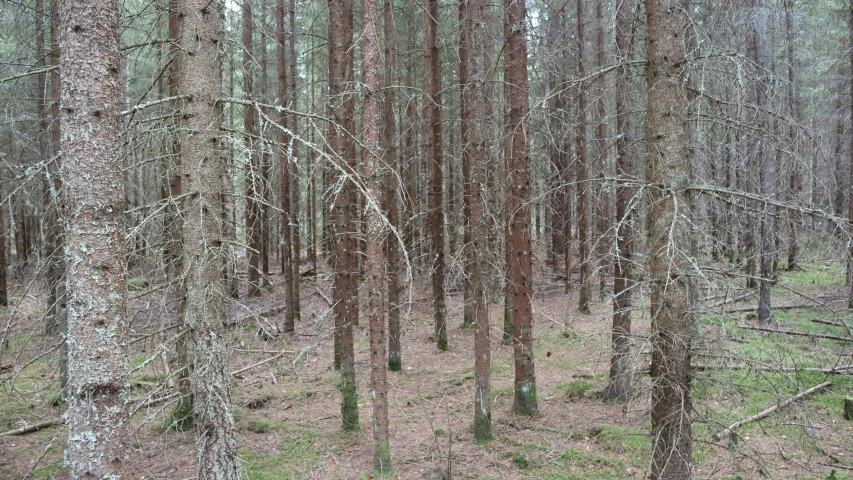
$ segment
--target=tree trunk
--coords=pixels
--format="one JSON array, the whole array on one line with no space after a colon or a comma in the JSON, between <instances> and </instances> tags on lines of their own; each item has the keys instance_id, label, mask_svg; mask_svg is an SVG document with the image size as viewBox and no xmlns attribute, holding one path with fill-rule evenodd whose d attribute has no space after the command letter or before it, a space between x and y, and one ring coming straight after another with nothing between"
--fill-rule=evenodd
<instances>
[{"instance_id":1,"label":"tree trunk","mask_svg":"<svg viewBox=\"0 0 853 480\"><path fill-rule=\"evenodd\" d=\"M69 299L67 340L69 384L67 419L69 438L65 452L65 464L70 478L119 478L125 472L130 449L128 426L129 369L127 350L128 322L126 311L124 216L125 198L122 166L120 101L119 4L114 0L60 1L59 18L61 37L61 149L64 159L61 172L67 246L65 250Z\"/></svg>"},{"instance_id":2,"label":"tree trunk","mask_svg":"<svg viewBox=\"0 0 853 480\"><path fill-rule=\"evenodd\" d=\"M438 0L428 0L424 16L425 86L426 116L428 124L428 154L430 170L429 216L430 236L430 260L434 314L434 335L437 347L441 352L447 349L446 309L444 287L445 268L444 245L443 176L441 117L441 94L440 55L437 40L438 18Z\"/></svg>"},{"instance_id":3,"label":"tree trunk","mask_svg":"<svg viewBox=\"0 0 853 480\"><path fill-rule=\"evenodd\" d=\"M466 65L469 74L462 85L463 122L466 126L463 132L463 158L470 176L465 183L465 193L467 217L464 221L466 236L470 241L466 251L471 287L472 319L474 323L475 389L473 429L475 442L486 442L492 438L491 424L490 361L490 331L485 279L483 273L487 261L488 227L484 213L483 190L486 186L490 162L488 158L488 130L484 121L487 116L487 104L490 100L487 78L489 67L486 17L489 4L484 0L463 0L461 8L462 28L465 48L460 48L462 64Z\"/></svg>"},{"instance_id":4,"label":"tree trunk","mask_svg":"<svg viewBox=\"0 0 853 480\"><path fill-rule=\"evenodd\" d=\"M586 92L586 85L581 82L578 95L577 170L577 198L578 236L579 249L578 254L580 263L579 272L579 300L578 307L580 312L589 314L589 304L591 300L590 279L591 275L589 227L590 213L589 198L588 167L586 148L586 111L587 107ZM585 75L585 57L584 50L585 40L584 12L583 7L586 0L577 0L577 32L579 53L578 54L578 77L582 79Z\"/></svg>"},{"instance_id":5,"label":"tree trunk","mask_svg":"<svg viewBox=\"0 0 853 480\"><path fill-rule=\"evenodd\" d=\"M796 74L797 61L795 56L794 9L793 0L787 0L786 5L786 36L788 63L788 95L791 106L791 113L795 122L799 122L802 117L802 108ZM790 165L791 170L789 174L789 201L797 201L801 190L801 179L797 163L799 152L799 144L797 140L797 126L789 125L789 138L793 153ZM797 270L799 253L798 229L801 221L801 215L795 211L788 211L788 224L789 232L787 270L792 271Z\"/></svg>"},{"instance_id":6,"label":"tree trunk","mask_svg":"<svg viewBox=\"0 0 853 480\"><path fill-rule=\"evenodd\" d=\"M280 185L281 231L282 244L281 248L282 278L284 286L285 313L284 324L284 333L294 332L295 327L295 320L294 307L295 301L293 285L300 280L293 276L291 239L290 176L291 170L290 166L292 150L291 145L292 139L286 134L282 134L282 141L286 147L285 151L279 155ZM282 107L287 107L288 92L287 69L285 49L286 42L285 27L285 11L284 0L277 0L276 8L277 70L279 93L279 101ZM279 116L279 120L282 125L287 125L289 114L283 110Z\"/></svg>"},{"instance_id":7,"label":"tree trunk","mask_svg":"<svg viewBox=\"0 0 853 480\"><path fill-rule=\"evenodd\" d=\"M528 64L526 42L526 11L525 0L506 0L505 5L508 26L506 80L506 99L509 111L508 162L510 169L508 173L509 185L507 196L511 201L509 237L509 276L513 303L513 343L515 370L515 392L513 410L515 414L534 416L539 414L537 400L533 353L532 307L531 303L533 294L531 222L530 199L531 195L530 166L526 133L529 107L527 68Z\"/></svg>"},{"instance_id":8,"label":"tree trunk","mask_svg":"<svg viewBox=\"0 0 853 480\"><path fill-rule=\"evenodd\" d=\"M598 174L599 178L596 182L595 192L596 202L598 236L596 240L598 261L599 294L602 301L607 291L607 281L610 274L610 263L608 258L610 249L610 192L605 189L604 180L607 176L608 168L606 106L605 98L607 94L607 74L600 74L598 80L597 116L598 164ZM606 44L605 35L606 27L602 12L603 1L597 1L596 6L597 48L597 66L600 70L604 70L606 66Z\"/></svg>"},{"instance_id":9,"label":"tree trunk","mask_svg":"<svg viewBox=\"0 0 853 480\"><path fill-rule=\"evenodd\" d=\"M772 268L775 246L775 225L773 213L768 206L764 206L761 215L761 246L759 292L758 319L759 323L768 323L771 319L771 300ZM759 71L755 79L755 94L757 107L763 110L767 108L766 76L764 73L767 69L764 42L763 17L760 12L760 0L752 0L754 30L752 30L749 49L754 64L758 67ZM772 151L765 145L765 140L762 135L758 138L753 137L751 141L756 143L753 148L758 157L759 167L759 182L761 194L764 198L771 199L774 194L775 171ZM766 121L761 121L759 132L765 131Z\"/></svg>"},{"instance_id":10,"label":"tree trunk","mask_svg":"<svg viewBox=\"0 0 853 480\"><path fill-rule=\"evenodd\" d=\"M686 59L683 36L686 26L686 6L682 0L645 0L648 36L646 77L648 97L648 115L646 134L649 149L647 171L649 184L660 186L650 190L648 223L649 241L649 271L651 283L652 409L652 433L653 449L651 475L652 479L686 479L691 477L692 458L690 376L690 346L688 294L690 264L682 252L690 252L690 228L685 220L689 214L689 196L686 191L690 178L687 149L688 135L684 123L687 113L687 102L682 76Z\"/></svg>"},{"instance_id":11,"label":"tree trunk","mask_svg":"<svg viewBox=\"0 0 853 480\"><path fill-rule=\"evenodd\" d=\"M850 231L853 235L853 194L850 194L848 201L848 220L851 224ZM853 3L851 1L849 15L849 35L853 43ZM851 162L848 185L853 189L853 145L850 149ZM849 287L848 308L853 310L853 281L851 281ZM848 259L848 264L853 266L853 242L850 242ZM850 86L850 90L851 100L853 100L853 73L851 73ZM853 49L850 49L849 54L851 67L853 67ZM853 107L850 111L851 118L853 121Z\"/></svg>"},{"instance_id":12,"label":"tree trunk","mask_svg":"<svg viewBox=\"0 0 853 480\"><path fill-rule=\"evenodd\" d=\"M213 102L219 96L222 83L220 47L224 4L220 1L200 0L180 0L183 23L180 38L181 61L179 91L190 98L183 105L181 120L182 169L183 183L190 195L184 197L182 212L184 220L182 238L186 278L186 308L184 320L190 340L188 347L191 392L196 400L193 410L197 432L198 478L237 480L240 476L233 412L231 406L231 383L228 366L228 350L224 335L225 307L224 301L225 289L222 252L223 236L219 215L222 209L225 170L220 145L222 109Z\"/></svg>"},{"instance_id":13,"label":"tree trunk","mask_svg":"<svg viewBox=\"0 0 853 480\"><path fill-rule=\"evenodd\" d=\"M609 381L605 394L609 399L622 402L630 400L632 375L630 353L631 315L632 303L631 297L633 252L634 246L634 214L630 206L634 193L631 184L634 180L634 150L631 146L633 142L630 114L633 95L631 80L631 69L626 65L633 58L632 23L636 1L617 1L616 12L616 45L617 61L624 62L620 71L616 101L617 143L617 167L616 213L615 217L617 246L614 262L614 310L611 345L611 355Z\"/></svg>"},{"instance_id":14,"label":"tree trunk","mask_svg":"<svg viewBox=\"0 0 853 480\"><path fill-rule=\"evenodd\" d=\"M298 157L295 152L296 145L294 144L293 160L290 165L291 169L291 207L290 218L292 223L291 234L293 278L292 288L293 292L293 315L296 320L301 319L300 306L300 273L301 251L299 216L300 197L299 190L299 179L297 173ZM296 110L297 106L296 85L297 72L295 47L296 39L295 12L295 0L289 0L289 18L290 32L288 46L288 60L290 74L288 78L290 99L289 104L291 109ZM298 131L297 116L291 116L288 124L292 132Z\"/></svg>"},{"instance_id":15,"label":"tree trunk","mask_svg":"<svg viewBox=\"0 0 853 480\"><path fill-rule=\"evenodd\" d=\"M348 132L354 132L354 102L347 90L347 80L351 78L353 69L352 42L352 17L353 5L351 0L329 0L329 79L331 115L334 120L332 145L340 168L346 172L340 174L341 189L334 201L333 214L335 256L332 263L335 272L334 285L334 305L337 367L341 369L342 413L344 430L359 430L353 339L353 326L357 321L359 312L358 297L358 263L355 257L356 243L356 227L355 223L357 198L351 175L355 173L355 148Z\"/></svg>"},{"instance_id":16,"label":"tree trunk","mask_svg":"<svg viewBox=\"0 0 853 480\"><path fill-rule=\"evenodd\" d=\"M402 371L401 358L400 297L400 265L401 257L400 250L401 244L398 235L400 231L400 222L397 198L398 176L395 171L395 165L399 165L397 145L395 107L395 90L396 48L396 29L394 17L394 6L392 0L383 0L383 25L385 41L385 75L383 79L385 90L383 101L383 114L382 147L386 167L392 170L385 175L384 209L389 224L394 230L386 237L385 246L387 258L388 307L388 333L389 339L388 368L392 371Z\"/></svg>"},{"instance_id":17,"label":"tree trunk","mask_svg":"<svg viewBox=\"0 0 853 480\"><path fill-rule=\"evenodd\" d=\"M472 237L470 205L472 166L470 158L468 126L470 119L466 109L470 108L465 101L465 91L469 83L469 68L468 64L469 46L469 31L471 27L467 24L469 15L466 0L459 0L459 22L460 28L458 53L460 60L459 67L460 101L460 134L462 142L462 149L463 217L463 256L464 262L463 289L463 321L461 327L465 329L474 327L475 321L474 316L472 266L474 259L472 252Z\"/></svg>"},{"instance_id":18,"label":"tree trunk","mask_svg":"<svg viewBox=\"0 0 853 480\"><path fill-rule=\"evenodd\" d=\"M255 151L255 142L253 138L256 134L255 123L256 112L253 107L246 105L244 113L244 124L246 148L246 184L245 188L246 204L246 225L248 269L248 297L261 296L259 261L260 254L261 224L260 206L256 196L259 191L261 174L259 157ZM253 38L254 23L251 0L243 0L242 33L243 59L243 93L246 99L252 100L254 92L253 83Z\"/></svg>"},{"instance_id":19,"label":"tree trunk","mask_svg":"<svg viewBox=\"0 0 853 480\"><path fill-rule=\"evenodd\" d=\"M362 152L361 173L365 188L365 230L367 234L364 287L366 291L370 341L370 356L373 415L373 457L374 471L377 476L389 475L392 470L389 436L388 406L386 377L385 286L386 275L385 270L386 260L383 248L383 239L388 233L380 207L380 199L386 187L385 176L390 174L390 164L384 162L380 152L380 106L381 96L379 72L380 62L377 1L362 2L362 80L363 84L362 121Z\"/></svg>"}]
</instances>

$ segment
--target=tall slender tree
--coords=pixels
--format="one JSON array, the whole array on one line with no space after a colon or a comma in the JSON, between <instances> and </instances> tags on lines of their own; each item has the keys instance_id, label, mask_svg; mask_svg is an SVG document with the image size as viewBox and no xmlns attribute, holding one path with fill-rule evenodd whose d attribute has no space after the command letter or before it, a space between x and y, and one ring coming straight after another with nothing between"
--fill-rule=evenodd
<instances>
[{"instance_id":1,"label":"tall slender tree","mask_svg":"<svg viewBox=\"0 0 853 480\"><path fill-rule=\"evenodd\" d=\"M358 213L354 184L355 166L355 148L350 136L354 125L353 115L354 107L352 96L347 93L347 81L353 76L352 35L353 31L352 20L353 5L351 0L328 0L329 20L329 85L331 97L330 105L333 123L333 148L336 155L341 188L334 201L333 212L334 239L335 249L333 263L335 274L334 278L336 365L341 370L342 413L343 429L348 430L359 430L353 339L353 326L358 318L358 263L355 256L357 228L354 221Z\"/></svg>"},{"instance_id":2,"label":"tall slender tree","mask_svg":"<svg viewBox=\"0 0 853 480\"><path fill-rule=\"evenodd\" d=\"M380 206L381 196L386 192L384 176L390 174L380 151L380 116L381 98L379 70L381 61L380 56L378 6L375 0L362 1L362 34L360 38L362 49L362 82L364 86L362 93L362 136L363 142L361 168L361 174L365 189L364 201L367 241L366 250L364 287L366 291L370 341L371 399L373 410L373 456L374 472L379 476L390 474L392 470L390 445L386 375L386 340L385 319L387 306L385 302L386 274L385 269L386 259L382 240L388 233Z\"/></svg>"},{"instance_id":3,"label":"tall slender tree","mask_svg":"<svg viewBox=\"0 0 853 480\"><path fill-rule=\"evenodd\" d=\"M437 348L442 351L448 348L446 320L447 315L444 286L445 268L444 240L443 175L441 118L441 92L440 53L437 39L438 23L438 0L427 0L427 7L424 12L425 92L428 151L430 174L429 207L430 251L429 261L431 273L435 328L434 333Z\"/></svg>"},{"instance_id":4,"label":"tall slender tree","mask_svg":"<svg viewBox=\"0 0 853 480\"><path fill-rule=\"evenodd\" d=\"M244 123L246 150L246 181L245 190L246 212L246 226L248 269L248 297L261 296L260 272L259 265L261 245L261 208L256 196L261 189L259 182L261 176L260 159L255 149L256 143L254 139L256 132L256 113L254 107L246 104L244 112ZM243 63L243 94L248 99L254 99L253 46L254 19L251 0L244 0L243 5L242 29Z\"/></svg>"},{"instance_id":5,"label":"tall slender tree","mask_svg":"<svg viewBox=\"0 0 853 480\"><path fill-rule=\"evenodd\" d=\"M589 314L589 305L591 298L590 282L591 278L591 266L590 225L589 184L586 129L586 112L587 114L586 84L582 81L579 85L578 102L577 161L576 178L577 190L578 244L579 268L579 300L578 307L580 312ZM585 23L584 6L585 0L577 0L578 78L585 78Z\"/></svg>"},{"instance_id":6,"label":"tall slender tree","mask_svg":"<svg viewBox=\"0 0 853 480\"><path fill-rule=\"evenodd\" d=\"M531 220L530 201L531 192L529 151L527 141L527 123L529 108L527 68L528 64L526 41L526 9L525 0L506 0L505 5L509 36L506 40L507 62L505 78L507 87L506 98L508 105L510 134L507 140L509 147L508 197L513 207L510 213L510 221L508 246L510 291L512 295L513 315L513 343L515 370L515 391L513 412L520 415L539 415L538 411L532 342L533 338L532 309L533 290Z\"/></svg>"},{"instance_id":7,"label":"tall slender tree","mask_svg":"<svg viewBox=\"0 0 853 480\"><path fill-rule=\"evenodd\" d=\"M283 149L279 155L280 188L281 228L281 238L282 244L280 248L285 305L284 332L293 332L295 327L295 304L296 300L294 286L299 280L294 274L291 241L291 215L290 200L291 170L290 166L292 153L291 138L284 132L282 136ZM285 8L284 0L277 0L276 9L277 70L279 93L279 102L282 107L288 108L288 80L287 76ZM290 116L286 111L282 110L279 117L280 124L286 125Z\"/></svg>"},{"instance_id":8,"label":"tall slender tree","mask_svg":"<svg viewBox=\"0 0 853 480\"><path fill-rule=\"evenodd\" d=\"M237 445L231 401L231 381L228 369L228 350L224 335L226 289L223 273L223 225L219 213L225 200L223 177L226 168L220 145L222 110L216 100L222 87L221 38L224 7L222 0L180 0L183 23L180 34L179 92L187 100L183 102L180 128L183 159L181 165L183 181L189 195L184 197L182 208L184 223L182 238L186 276L186 308L184 322L190 341L188 347L191 392L194 398L193 409L197 435L198 460L198 477L206 479L233 480L240 478Z\"/></svg>"},{"instance_id":9,"label":"tall slender tree","mask_svg":"<svg viewBox=\"0 0 853 480\"><path fill-rule=\"evenodd\" d=\"M472 314L474 325L475 384L474 415L474 442L485 442L492 438L491 421L490 374L490 329L486 285L483 273L485 265L489 231L484 214L483 190L486 186L489 167L488 150L488 129L485 123L489 93L487 78L488 66L487 15L488 3L484 0L463 0L462 29L466 47L459 50L465 54L460 60L467 66L468 76L462 86L463 122L466 126L462 133L464 146L463 161L468 165L463 167L471 176L465 183L466 218L464 223L470 243L467 248L471 293Z\"/></svg>"},{"instance_id":10,"label":"tall slender tree","mask_svg":"<svg viewBox=\"0 0 853 480\"><path fill-rule=\"evenodd\" d=\"M617 139L616 143L617 165L616 211L614 219L616 223L616 254L614 260L614 312L611 339L611 357L608 386L605 392L608 398L619 401L630 400L631 390L630 342L631 326L631 292L633 252L635 235L633 213L630 204L634 194L631 184L634 173L633 151L628 150L632 143L632 131L630 115L632 94L630 62L633 54L632 35L632 21L636 2L616 0L616 44L617 62L621 63L617 87L616 106Z\"/></svg>"},{"instance_id":11,"label":"tall slender tree","mask_svg":"<svg viewBox=\"0 0 853 480\"><path fill-rule=\"evenodd\" d=\"M126 302L124 215L125 196L122 172L120 99L121 95L119 40L119 6L116 0L68 1L59 4L61 92L60 146L64 161L61 169L65 225L68 304L68 403L67 420L70 436L64 453L69 478L120 478L126 471L129 449L128 425L129 371L127 348L128 326Z\"/></svg>"},{"instance_id":12,"label":"tall slender tree","mask_svg":"<svg viewBox=\"0 0 853 480\"><path fill-rule=\"evenodd\" d=\"M396 62L396 30L393 0L383 0L383 26L385 41L384 76L382 80L385 90L382 102L382 144L385 166L389 171L385 176L385 191L383 197L384 207L389 225L399 233L400 221L397 197L397 191L400 184L398 175L395 170L398 160L395 108L396 96L394 91ZM385 247L387 259L388 307L388 335L389 339L388 360L388 368L392 371L402 371L401 356L400 296L400 269L401 255L400 244L396 233L386 234Z\"/></svg>"},{"instance_id":13,"label":"tall slender tree","mask_svg":"<svg viewBox=\"0 0 853 480\"><path fill-rule=\"evenodd\" d=\"M684 0L646 0L647 50L646 78L648 99L646 134L648 145L647 176L650 183L648 225L651 292L652 400L652 452L651 479L689 479L692 473L691 398L689 389L691 339L689 328L688 290L690 283L690 262L686 255L690 253L691 232L686 220L689 216L689 196L687 192L690 177L687 151L688 133L685 129L687 102L683 79L685 55L684 33L687 23Z\"/></svg>"}]
</instances>

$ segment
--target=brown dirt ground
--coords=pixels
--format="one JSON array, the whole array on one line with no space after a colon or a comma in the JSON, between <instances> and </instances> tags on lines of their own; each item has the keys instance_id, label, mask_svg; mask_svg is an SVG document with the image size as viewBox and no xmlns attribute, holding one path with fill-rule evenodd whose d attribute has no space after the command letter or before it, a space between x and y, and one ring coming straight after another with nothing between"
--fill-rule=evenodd
<instances>
[{"instance_id":1,"label":"brown dirt ground","mask_svg":"<svg viewBox=\"0 0 853 480\"><path fill-rule=\"evenodd\" d=\"M473 330L461 330L461 294L449 295L449 352L438 352L431 341L432 327L427 281L419 281L411 294L412 304L403 324L403 372L388 373L392 453L396 479L444 479L449 469L454 478L500 479L643 478L647 472L647 452L624 438L648 436L648 378L637 376L637 398L627 405L605 403L595 395L605 384L608 365L610 303L598 301L589 315L576 314L576 290L566 293L541 270L534 299L537 385L541 418L525 418L512 415L512 347L499 344L502 312L496 304L491 312L493 377L492 382L494 441L482 446L472 444ZM318 285L302 282L302 318L295 335L264 340L256 335L257 323L249 319L232 331L232 371L247 366L283 349L293 352L276 361L249 370L235 379L233 395L242 458L252 478L356 479L372 477L367 325L355 328L361 432L347 434L340 431L338 376L332 369L331 315L325 316L319 329L316 323L330 308L317 290L328 296L328 281L320 279ZM695 478L759 478L759 464L768 470L766 478L826 478L827 465L846 458L852 427L826 428L843 421L817 409L780 414L776 421L808 422L802 436L782 439L759 430L745 438L734 450L713 443L707 431L694 441L699 454ZM166 404L138 412L134 419L131 479L186 479L194 477L194 432L163 433L160 429ZM64 478L60 458L66 434L59 427L23 436L0 438L0 478ZM3 383L5 425L13 429L23 421L32 422L61 415L61 407L48 407L50 387L57 385L55 364L25 377L42 395L18 395ZM36 296L28 294L18 312L21 324L38 321ZM725 408L729 399L722 395L709 405L697 405L697 419ZM588 382L593 388L579 395L566 394L564 385L576 380ZM640 312L634 317L638 339L647 331L647 316ZM269 432L255 433L249 426L258 419L270 422ZM274 304L279 298L273 294L251 306L258 311ZM835 456L814 455L816 443ZM133 309L151 308L144 298L133 303ZM136 315L135 324L150 323L151 316ZM259 409L246 408L249 401L266 400ZM163 368L158 359L148 366L153 373ZM19 358L35 357L35 341L30 351ZM140 341L149 357L153 344ZM647 357L638 353L637 365L645 365ZM266 319L273 324L282 321L279 315ZM134 389L134 398L146 391ZM3 364L11 360L4 351Z\"/></svg>"}]
</instances>

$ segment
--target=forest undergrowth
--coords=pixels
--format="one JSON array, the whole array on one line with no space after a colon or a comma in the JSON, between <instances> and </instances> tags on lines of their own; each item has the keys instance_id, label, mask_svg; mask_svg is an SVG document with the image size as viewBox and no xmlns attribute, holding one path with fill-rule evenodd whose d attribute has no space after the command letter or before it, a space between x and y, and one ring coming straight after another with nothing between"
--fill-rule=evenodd
<instances>
[{"instance_id":1,"label":"forest undergrowth","mask_svg":"<svg viewBox=\"0 0 853 480\"><path fill-rule=\"evenodd\" d=\"M428 282L419 280L408 294L410 308L404 318L402 372L388 373L392 455L396 479L594 479L643 478L648 471L651 446L649 435L648 309L636 308L634 336L635 396L628 404L606 403L599 392L607 385L612 307L609 296L596 297L590 314L576 313L577 287L567 293L544 266L538 266L534 295L535 352L540 418L513 416L513 362L511 346L501 345L502 307L495 302L491 310L493 423L495 438L485 445L474 444L470 423L473 380L473 331L462 328L461 292L449 294L449 351L439 352L434 345ZM844 420L843 403L853 384L849 371L853 347L850 341L750 330L744 326L850 338L843 270L836 262L813 260L788 273L783 262L773 292L774 322L759 326L752 311L756 298L740 286L705 284L694 356L694 478L853 478L853 421ZM278 333L281 299L275 290L258 299L234 301L229 307L229 346L241 464L247 479L372 478L367 324L356 327L355 344L361 431L348 434L340 429L339 375L332 369L332 342L329 297L330 279L321 272L316 279L302 278L302 317L293 336ZM174 332L154 281L131 283L133 329L131 338L133 427L132 478L185 479L194 477L194 433L172 429L174 373L164 366L163 356L171 356ZM59 395L57 349L46 340L35 283L18 278L10 304L1 314L11 333L1 349L0 430L6 431L60 418L65 407ZM64 478L61 455L67 434L61 424L23 435L0 437L0 478ZM832 384L761 419L729 430L725 428L829 380Z\"/></svg>"}]
</instances>

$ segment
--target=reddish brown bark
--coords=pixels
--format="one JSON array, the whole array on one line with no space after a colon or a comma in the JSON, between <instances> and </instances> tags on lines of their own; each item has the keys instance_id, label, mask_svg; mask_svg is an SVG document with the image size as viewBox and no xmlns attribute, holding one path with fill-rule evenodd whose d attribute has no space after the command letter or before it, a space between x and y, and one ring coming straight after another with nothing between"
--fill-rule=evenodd
<instances>
[{"instance_id":1,"label":"reddish brown bark","mask_svg":"<svg viewBox=\"0 0 853 480\"><path fill-rule=\"evenodd\" d=\"M255 151L255 127L256 113L254 108L250 106L244 106L244 124L247 161L246 162L246 181L245 188L246 210L246 225L248 269L248 297L261 296L259 263L260 255L261 223L260 206L256 198L259 190L260 172L260 160ZM243 5L242 43L243 49L243 94L248 99L252 99L254 94L253 69L253 39L254 23L251 0L244 0Z\"/></svg>"},{"instance_id":2,"label":"reddish brown bark","mask_svg":"<svg viewBox=\"0 0 853 480\"><path fill-rule=\"evenodd\" d=\"M388 368L393 371L402 371L401 358L400 298L400 263L401 259L400 240L395 232L399 232L400 222L397 198L397 192L399 185L398 176L395 172L398 161L395 109L395 89L396 49L396 33L393 0L383 0L383 26L385 41L384 53L385 57L383 85L386 89L383 100L383 111L382 148L384 152L384 168L390 169L385 175L385 191L383 195L384 210L389 224L394 230L386 237L385 248L387 260L388 308L388 335L389 339Z\"/></svg>"},{"instance_id":3,"label":"reddish brown bark","mask_svg":"<svg viewBox=\"0 0 853 480\"><path fill-rule=\"evenodd\" d=\"M438 0L427 0L427 6L424 15L425 84L428 152L430 175L429 210L430 250L430 261L434 315L434 334L437 348L442 351L447 349L446 305L445 301L444 280L445 274L443 188L443 163L442 154L440 54L437 41L438 17Z\"/></svg>"},{"instance_id":4,"label":"reddish brown bark","mask_svg":"<svg viewBox=\"0 0 853 480\"><path fill-rule=\"evenodd\" d=\"M367 296L367 315L369 324L371 381L372 386L371 401L373 408L373 458L374 472L379 476L390 474L392 470L390 449L386 371L385 297L386 263L382 240L388 233L380 208L380 198L386 190L384 176L390 174L380 152L380 106L381 100L379 71L380 61L377 1L362 2L362 22L363 30L360 40L362 47L362 82L364 86L362 106L362 152L361 173L365 188L365 226L367 237L364 286Z\"/></svg>"},{"instance_id":5,"label":"reddish brown bark","mask_svg":"<svg viewBox=\"0 0 853 480\"><path fill-rule=\"evenodd\" d=\"M590 280L591 274L591 249L589 236L590 232L590 218L588 164L586 138L586 116L587 102L585 90L588 86L581 81L578 97L577 166L576 174L577 196L578 237L579 275L579 311L583 313L589 313L589 304L591 300ZM585 35L584 0L577 0L577 33L579 49L578 60L578 76L582 79L585 75L585 58L584 49Z\"/></svg>"},{"instance_id":6,"label":"reddish brown bark","mask_svg":"<svg viewBox=\"0 0 853 480\"><path fill-rule=\"evenodd\" d=\"M342 410L343 429L348 430L359 430L353 343L353 326L357 321L359 312L358 299L358 263L355 257L357 228L355 224L357 199L352 177L355 172L355 147L348 133L354 131L354 102L347 90L347 81L353 76L352 37L352 15L353 5L351 0L328 0L329 20L329 79L331 115L333 119L332 145L341 173L338 180L342 186L334 201L333 212L333 238L335 249L333 261L334 275L334 298L336 365L341 371Z\"/></svg>"},{"instance_id":7,"label":"reddish brown bark","mask_svg":"<svg viewBox=\"0 0 853 480\"><path fill-rule=\"evenodd\" d=\"M539 415L538 411L533 353L532 306L533 287L530 194L530 167L526 131L529 112L526 35L526 11L525 0L506 0L505 7L508 26L506 80L506 99L508 103L510 135L507 140L510 144L507 198L511 198L512 209L510 213L509 274L511 285L513 312L513 343L515 370L515 391L513 412L519 415Z\"/></svg>"},{"instance_id":8,"label":"reddish brown bark","mask_svg":"<svg viewBox=\"0 0 853 480\"><path fill-rule=\"evenodd\" d=\"M616 211L614 219L616 223L616 254L614 260L614 290L614 310L611 340L611 355L609 381L605 394L610 400L627 401L631 398L631 363L630 354L632 265L635 234L633 212L630 206L634 193L631 183L634 179L634 166L633 151L629 150L632 140L630 116L632 95L631 80L631 72L628 63L633 55L631 26L636 1L618 1L616 9L616 47L617 61L624 64L619 70L618 89L616 99L617 147L617 166Z\"/></svg>"},{"instance_id":9,"label":"reddish brown bark","mask_svg":"<svg viewBox=\"0 0 853 480\"><path fill-rule=\"evenodd\" d=\"M282 267L282 280L284 284L285 309L284 332L293 332L295 327L294 305L295 301L293 285L299 280L293 274L291 240L291 218L290 197L291 171L290 167L292 150L290 146L291 138L286 134L282 132L282 141L287 149L279 154L280 188L281 230L282 245L280 254ZM277 71L279 91L278 95L280 104L287 108L288 90L287 67L285 49L286 40L285 29L285 11L284 0L277 0L276 9ZM286 111L282 111L279 116L279 120L282 125L287 125L287 120L289 116Z\"/></svg>"},{"instance_id":10,"label":"reddish brown bark","mask_svg":"<svg viewBox=\"0 0 853 480\"><path fill-rule=\"evenodd\" d=\"M460 61L466 68L465 80L462 84L463 122L466 126L463 132L463 171L469 172L465 187L466 217L464 221L466 236L470 241L466 250L471 289L472 320L474 324L475 390L473 428L475 442L485 442L491 438L490 349L490 330L487 299L483 274L486 258L485 250L488 244L489 227L484 218L483 190L486 185L490 162L488 155L488 130L485 123L489 98L488 82L485 81L488 68L488 43L486 39L486 12L489 4L484 0L462 0L460 8L463 34L460 47Z\"/></svg>"}]
</instances>

